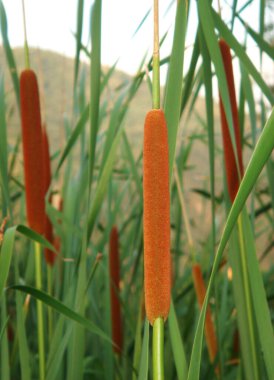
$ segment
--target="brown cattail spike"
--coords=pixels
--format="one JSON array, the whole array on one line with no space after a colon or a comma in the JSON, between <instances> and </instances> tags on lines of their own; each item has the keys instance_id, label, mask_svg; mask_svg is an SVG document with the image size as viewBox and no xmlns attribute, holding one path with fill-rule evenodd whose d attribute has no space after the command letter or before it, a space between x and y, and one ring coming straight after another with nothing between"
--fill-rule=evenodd
<instances>
[{"instance_id":1,"label":"brown cattail spike","mask_svg":"<svg viewBox=\"0 0 274 380\"><path fill-rule=\"evenodd\" d=\"M113 349L116 353L121 354L123 347L123 337L122 324L120 304L119 295L120 270L119 257L119 240L118 231L115 225L111 230L110 237L109 262L110 278L111 311L112 329L112 339L114 344Z\"/></svg>"},{"instance_id":2,"label":"brown cattail spike","mask_svg":"<svg viewBox=\"0 0 274 380\"><path fill-rule=\"evenodd\" d=\"M50 186L51 178L50 158L49 145L47 133L45 127L43 127L42 130L43 152L43 161L44 183L44 195L46 196L47 193ZM46 216L45 227L45 236L48 241L52 244L54 244L54 242L53 229L51 221L48 216L47 214ZM53 266L54 262L56 258L56 254L51 250L47 248L45 248L45 257L47 264Z\"/></svg>"},{"instance_id":3,"label":"brown cattail spike","mask_svg":"<svg viewBox=\"0 0 274 380\"><path fill-rule=\"evenodd\" d=\"M242 155L241 139L237 106L232 63L232 59L229 46L227 44L223 39L219 39L219 45L223 61L224 68L225 70L230 102L232 114L235 139L236 143L237 157L240 173L238 173L236 161L231 138L222 100L220 96L220 107L222 131L226 172L228 190L231 202L233 202L238 191L240 180L244 173Z\"/></svg>"},{"instance_id":4,"label":"brown cattail spike","mask_svg":"<svg viewBox=\"0 0 274 380\"><path fill-rule=\"evenodd\" d=\"M206 314L205 327L205 333L206 341L209 353L210 360L213 364L216 358L217 350L217 341L214 327L211 314L210 307L208 306ZM192 273L194 285L198 303L200 308L202 308L206 292L206 289L201 269L199 264L194 264L192 268Z\"/></svg>"},{"instance_id":5,"label":"brown cattail spike","mask_svg":"<svg viewBox=\"0 0 274 380\"><path fill-rule=\"evenodd\" d=\"M42 135L41 122L40 107L38 87L36 76L32 70L25 70L21 73L20 80L20 89L21 121L23 146L24 168L25 182L26 200L27 218L29 226L38 233L43 234L45 226L45 210L43 164Z\"/></svg>"},{"instance_id":6,"label":"brown cattail spike","mask_svg":"<svg viewBox=\"0 0 274 380\"><path fill-rule=\"evenodd\" d=\"M168 315L170 306L171 279L170 238L170 207L169 184L168 143L167 130L164 112L159 109L153 109L147 113L145 121L144 134L143 167L144 219L144 274L145 296L145 304L147 317L152 326L156 318L160 317L166 319Z\"/></svg>"}]
</instances>

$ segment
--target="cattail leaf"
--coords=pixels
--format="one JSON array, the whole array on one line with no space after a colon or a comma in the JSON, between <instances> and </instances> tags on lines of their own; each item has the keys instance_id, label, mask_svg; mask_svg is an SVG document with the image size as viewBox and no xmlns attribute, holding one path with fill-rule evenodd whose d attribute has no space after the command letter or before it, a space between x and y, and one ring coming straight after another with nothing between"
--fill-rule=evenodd
<instances>
[{"instance_id":1,"label":"cattail leaf","mask_svg":"<svg viewBox=\"0 0 274 380\"><path fill-rule=\"evenodd\" d=\"M99 328L89 319L84 318L83 316L71 309L61 302L55 298L51 296L45 292L29 286L14 285L14 286L9 287L9 289L18 290L27 294L29 294L36 299L40 301L44 304L52 308L59 313L63 315L67 318L78 323L80 325L92 333L97 335L111 344L112 342L110 338Z\"/></svg>"},{"instance_id":2,"label":"cattail leaf","mask_svg":"<svg viewBox=\"0 0 274 380\"><path fill-rule=\"evenodd\" d=\"M77 24L76 43L76 52L75 57L74 76L74 91L76 91L76 87L79 69L80 58L81 46L82 35L83 23L84 2L84 1L85 0L78 0L77 13Z\"/></svg>"},{"instance_id":3,"label":"cattail leaf","mask_svg":"<svg viewBox=\"0 0 274 380\"><path fill-rule=\"evenodd\" d=\"M30 354L27 342L27 335L26 331L25 320L23 310L23 299L22 294L16 293L16 305L17 321L18 340L19 352L21 371L21 376L22 380L30 380L31 378ZM18 281L18 272L16 275ZM18 265L18 263L15 264Z\"/></svg>"},{"instance_id":4,"label":"cattail leaf","mask_svg":"<svg viewBox=\"0 0 274 380\"><path fill-rule=\"evenodd\" d=\"M243 240L238 228L233 230L230 242L229 261L232 269L233 275L232 283L233 287L233 293L237 314L237 319L241 344L241 353L245 375L249 380L258 380L259 372L258 360L256 346L257 341L255 333L256 329L255 321L254 320L253 305L250 292L250 284L247 271L247 253L246 248L242 240ZM241 223L239 218L238 223Z\"/></svg>"},{"instance_id":5,"label":"cattail leaf","mask_svg":"<svg viewBox=\"0 0 274 380\"><path fill-rule=\"evenodd\" d=\"M200 35L199 33L201 52L203 60L203 79L205 87L206 94L205 98L206 106L207 123L208 139L209 163L210 173L210 182L211 204L212 236L212 240L211 261L213 261L214 256L216 235L215 220L215 165L214 161L215 156L214 127L213 95L212 86L212 77L211 62L209 53L204 40L204 36L200 28Z\"/></svg>"},{"instance_id":6,"label":"cattail leaf","mask_svg":"<svg viewBox=\"0 0 274 380\"><path fill-rule=\"evenodd\" d=\"M202 30L212 62L214 63L216 75L217 75L219 89L230 133L232 145L233 146L234 156L237 157L236 142L234 134L233 123L233 117L230 102L228 87L222 57L215 32L213 16L212 15L212 9L209 2L206 0L202 0L198 2L198 8L200 21L202 28Z\"/></svg>"},{"instance_id":7,"label":"cattail leaf","mask_svg":"<svg viewBox=\"0 0 274 380\"><path fill-rule=\"evenodd\" d=\"M136 162L135 164L133 153L129 142L125 131L123 131L123 138L125 149L130 167L131 168L131 172L135 182L140 198L141 200L142 198L143 192L141 180L139 175L138 172Z\"/></svg>"},{"instance_id":8,"label":"cattail leaf","mask_svg":"<svg viewBox=\"0 0 274 380\"><path fill-rule=\"evenodd\" d=\"M8 148L6 124L6 120L5 116L6 112L5 100L4 85L4 80L2 75L0 75L0 183L2 191L3 197L3 216L7 216L7 210L9 210L9 214L12 215L12 210L10 206L9 190L8 177Z\"/></svg>"},{"instance_id":9,"label":"cattail leaf","mask_svg":"<svg viewBox=\"0 0 274 380\"><path fill-rule=\"evenodd\" d=\"M168 323L169 331L171 342L172 351L174 356L175 365L177 373L178 380L183 380L187 378L188 369L183 342L181 336L174 306L173 301L171 301L170 314L169 312Z\"/></svg>"},{"instance_id":10,"label":"cattail leaf","mask_svg":"<svg viewBox=\"0 0 274 380\"><path fill-rule=\"evenodd\" d=\"M188 376L188 380L195 380L199 378L201 358L203 334L203 328L205 320L205 314L207 305L209 300L209 296L212 290L215 275L216 275L221 259L224 250L239 215L258 177L274 147L274 137L273 133L274 123L274 109L272 112L267 122L257 143L242 181L240 185L238 193L235 199L228 216L224 230L222 234L214 262L211 275L209 281L206 295L203 307L199 319L197 327L192 351L189 371Z\"/></svg>"},{"instance_id":11,"label":"cattail leaf","mask_svg":"<svg viewBox=\"0 0 274 380\"><path fill-rule=\"evenodd\" d=\"M1 360L1 372L0 370L1 378L3 380L8 380L10 379L10 375L9 354L8 342L7 333L7 326L9 319L9 317L7 317L6 298L4 295L1 300L1 312L0 317L1 322L0 341L1 352L0 356Z\"/></svg>"},{"instance_id":12,"label":"cattail leaf","mask_svg":"<svg viewBox=\"0 0 274 380\"><path fill-rule=\"evenodd\" d=\"M11 261L14 243L16 230L16 227L10 227L5 231L3 241L1 248L0 261L0 269L1 267L0 276L0 299L1 299L6 282L8 277Z\"/></svg>"},{"instance_id":13,"label":"cattail leaf","mask_svg":"<svg viewBox=\"0 0 274 380\"><path fill-rule=\"evenodd\" d=\"M274 97L270 89L265 82L260 74L255 67L250 59L246 54L243 48L237 40L229 30L218 14L211 7L212 15L214 20L214 24L228 44L234 51L245 67L248 72L254 79L272 106L274 103Z\"/></svg>"},{"instance_id":14,"label":"cattail leaf","mask_svg":"<svg viewBox=\"0 0 274 380\"><path fill-rule=\"evenodd\" d=\"M113 142L104 166L102 169L102 173L98 182L95 192L93 200L89 214L88 225L88 231L87 235L89 241L94 225L95 221L97 217L106 192L110 176L112 172L112 168L114 163L114 159L116 152L122 133L122 127L117 133L115 138Z\"/></svg>"},{"instance_id":15,"label":"cattail leaf","mask_svg":"<svg viewBox=\"0 0 274 380\"><path fill-rule=\"evenodd\" d=\"M269 44L265 39L264 40L260 34L259 34L253 29L238 15L237 16L238 18L246 29L246 30L248 33L253 39L260 49L261 52L265 52L271 59L274 59L274 47Z\"/></svg>"},{"instance_id":16,"label":"cattail leaf","mask_svg":"<svg viewBox=\"0 0 274 380\"><path fill-rule=\"evenodd\" d=\"M18 77L16 65L13 53L11 48L10 45L8 37L8 29L6 13L2 0L0 0L0 22L3 44L11 76L16 97L18 108L20 108L19 83L19 79Z\"/></svg>"},{"instance_id":17,"label":"cattail leaf","mask_svg":"<svg viewBox=\"0 0 274 380\"><path fill-rule=\"evenodd\" d=\"M256 248L249 218L245 208L242 215L243 236L248 256L247 265L251 292L251 296L253 300L255 318L256 318L258 328L257 330L260 342L260 347L258 347L259 354L263 357L269 380L274 377L274 365L273 361L274 353L274 340L272 323L262 276L256 254Z\"/></svg>"},{"instance_id":18,"label":"cattail leaf","mask_svg":"<svg viewBox=\"0 0 274 380\"><path fill-rule=\"evenodd\" d=\"M187 73L185 77L183 88L182 98L181 113L183 112L185 108L192 91L194 83L194 76L198 60L200 53L200 46L199 42L198 33L197 34L195 40L189 68Z\"/></svg>"},{"instance_id":19,"label":"cattail leaf","mask_svg":"<svg viewBox=\"0 0 274 380\"><path fill-rule=\"evenodd\" d=\"M175 27L173 39L173 44L170 59L164 101L164 108L168 131L169 155L169 178L171 183L172 172L176 146L176 140L179 123L181 109L182 89L183 68L185 44L185 36L187 21L187 2L184 0L178 0L177 5Z\"/></svg>"},{"instance_id":20,"label":"cattail leaf","mask_svg":"<svg viewBox=\"0 0 274 380\"><path fill-rule=\"evenodd\" d=\"M144 332L142 346L141 356L139 372L138 376L138 380L147 380L148 378L148 372L149 352L149 322L147 319L145 322L144 328Z\"/></svg>"},{"instance_id":21,"label":"cattail leaf","mask_svg":"<svg viewBox=\"0 0 274 380\"><path fill-rule=\"evenodd\" d=\"M64 150L59 161L57 165L57 170L56 168L55 176L56 176L64 162L76 142L84 127L88 119L90 110L90 106L88 105L87 105L84 110L79 119L73 131L68 140Z\"/></svg>"},{"instance_id":22,"label":"cattail leaf","mask_svg":"<svg viewBox=\"0 0 274 380\"><path fill-rule=\"evenodd\" d=\"M55 249L46 239L29 228L23 225L19 225L8 228L5 232L3 240L2 248L1 246L0 265L1 269L0 274L0 297L1 297L5 284L7 280L11 261L13 249L14 249L15 235L16 231L17 231L33 241L37 242L50 249L57 253Z\"/></svg>"},{"instance_id":23,"label":"cattail leaf","mask_svg":"<svg viewBox=\"0 0 274 380\"><path fill-rule=\"evenodd\" d=\"M96 145L97 134L99 127L99 117L100 95L101 73L101 16L102 0L95 0L92 8L91 17L91 35L92 49L91 53L90 76L90 132L89 171L90 186L92 181L95 157Z\"/></svg>"}]
</instances>

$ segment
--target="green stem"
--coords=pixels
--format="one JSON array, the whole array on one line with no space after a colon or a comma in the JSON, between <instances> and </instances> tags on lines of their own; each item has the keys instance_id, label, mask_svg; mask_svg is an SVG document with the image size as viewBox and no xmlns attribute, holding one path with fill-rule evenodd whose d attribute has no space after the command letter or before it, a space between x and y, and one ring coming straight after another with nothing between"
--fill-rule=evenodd
<instances>
[{"instance_id":1,"label":"green stem","mask_svg":"<svg viewBox=\"0 0 274 380\"><path fill-rule=\"evenodd\" d=\"M43 316L42 303L41 301L37 301L37 313L38 335L38 340L39 362L39 370L40 380L44 380L45 378L45 354L44 347ZM41 290L42 286L41 265L41 247L39 243L35 242L35 254L36 284L36 288Z\"/></svg>"},{"instance_id":2,"label":"green stem","mask_svg":"<svg viewBox=\"0 0 274 380\"><path fill-rule=\"evenodd\" d=\"M159 44L159 29L158 4L158 0L154 0L154 39L153 60L153 81L152 79L153 85L152 91L153 93L153 108L155 109L159 109L160 107L160 65Z\"/></svg>"},{"instance_id":3,"label":"green stem","mask_svg":"<svg viewBox=\"0 0 274 380\"><path fill-rule=\"evenodd\" d=\"M28 70L30 67L30 60L29 49L27 41L26 21L25 7L24 0L22 0L23 19L24 31L24 47L25 61L25 65Z\"/></svg>"},{"instance_id":4,"label":"green stem","mask_svg":"<svg viewBox=\"0 0 274 380\"><path fill-rule=\"evenodd\" d=\"M163 318L159 317L154 321L153 328L153 380L164 380L164 322Z\"/></svg>"},{"instance_id":5,"label":"green stem","mask_svg":"<svg viewBox=\"0 0 274 380\"><path fill-rule=\"evenodd\" d=\"M48 294L51 295L52 295L52 267L49 265L47 265L47 282ZM52 308L50 307L48 307L48 335L50 341L52 337Z\"/></svg>"},{"instance_id":6,"label":"green stem","mask_svg":"<svg viewBox=\"0 0 274 380\"><path fill-rule=\"evenodd\" d=\"M246 306L247 310L248 326L250 332L251 346L250 348L252 353L252 357L251 360L253 364L254 378L259 379L259 371L256 352L256 346L254 332L254 327L252 317L252 309L250 289L248 277L248 271L245 252L245 248L243 231L242 222L242 215L240 214L237 221L238 227L238 233L240 248L240 257L242 265L243 271L242 276L243 274L243 280L245 296Z\"/></svg>"}]
</instances>

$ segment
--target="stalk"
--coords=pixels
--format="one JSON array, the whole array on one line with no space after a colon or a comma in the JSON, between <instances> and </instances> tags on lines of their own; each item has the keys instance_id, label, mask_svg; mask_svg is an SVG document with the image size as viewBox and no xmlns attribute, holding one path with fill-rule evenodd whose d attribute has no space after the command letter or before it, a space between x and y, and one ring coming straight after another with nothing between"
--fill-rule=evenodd
<instances>
[{"instance_id":1,"label":"stalk","mask_svg":"<svg viewBox=\"0 0 274 380\"><path fill-rule=\"evenodd\" d=\"M162 318L158 318L154 321L153 328L153 380L164 380L164 319Z\"/></svg>"},{"instance_id":2,"label":"stalk","mask_svg":"<svg viewBox=\"0 0 274 380\"><path fill-rule=\"evenodd\" d=\"M45 361L44 340L44 336L43 325L44 327L43 319L43 315L42 302L38 300L37 303L37 313L38 335L38 341L39 363L39 376L40 380L44 380L45 378ZM36 280L36 288L41 290L42 286L41 265L41 247L39 243L35 242L35 258Z\"/></svg>"},{"instance_id":3,"label":"stalk","mask_svg":"<svg viewBox=\"0 0 274 380\"><path fill-rule=\"evenodd\" d=\"M26 21L26 17L25 8L24 0L22 0L22 5L23 17L24 35L24 45L25 61L25 65L26 69L29 69L30 67L30 57L28 44L27 39Z\"/></svg>"},{"instance_id":4,"label":"stalk","mask_svg":"<svg viewBox=\"0 0 274 380\"><path fill-rule=\"evenodd\" d=\"M153 82L152 86L153 86L152 90L153 96L153 109L159 109L160 107L160 64L159 43L159 31L158 0L154 0L154 38L153 59L153 78L152 82Z\"/></svg>"}]
</instances>

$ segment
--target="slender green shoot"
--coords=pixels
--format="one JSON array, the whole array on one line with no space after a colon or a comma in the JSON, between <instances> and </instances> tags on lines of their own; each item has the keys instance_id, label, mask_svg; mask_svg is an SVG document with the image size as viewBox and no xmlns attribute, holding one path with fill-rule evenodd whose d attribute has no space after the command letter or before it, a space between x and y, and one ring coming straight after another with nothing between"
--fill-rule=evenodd
<instances>
[{"instance_id":1,"label":"slender green shoot","mask_svg":"<svg viewBox=\"0 0 274 380\"><path fill-rule=\"evenodd\" d=\"M153 380L164 380L164 322L163 318L159 317L154 321L153 328Z\"/></svg>"},{"instance_id":2,"label":"slender green shoot","mask_svg":"<svg viewBox=\"0 0 274 380\"><path fill-rule=\"evenodd\" d=\"M154 36L153 57L153 85L152 89L153 95L153 108L155 109L159 109L160 107L160 64L159 43L159 17L158 0L154 0Z\"/></svg>"},{"instance_id":3,"label":"slender green shoot","mask_svg":"<svg viewBox=\"0 0 274 380\"><path fill-rule=\"evenodd\" d=\"M44 344L43 319L43 315L42 302L38 300L37 303L37 314L38 336L38 341L39 363L39 378L40 380L44 380L45 378L45 357ZM42 287L41 263L41 247L39 243L35 242L35 260L36 282L36 287L39 291Z\"/></svg>"},{"instance_id":4,"label":"slender green shoot","mask_svg":"<svg viewBox=\"0 0 274 380\"><path fill-rule=\"evenodd\" d=\"M26 19L25 5L24 0L22 0L22 5L23 17L24 35L24 47L25 61L25 65L28 70L30 67L30 60L29 49L27 39Z\"/></svg>"}]
</instances>

